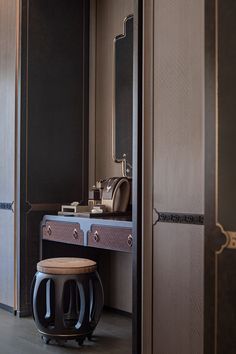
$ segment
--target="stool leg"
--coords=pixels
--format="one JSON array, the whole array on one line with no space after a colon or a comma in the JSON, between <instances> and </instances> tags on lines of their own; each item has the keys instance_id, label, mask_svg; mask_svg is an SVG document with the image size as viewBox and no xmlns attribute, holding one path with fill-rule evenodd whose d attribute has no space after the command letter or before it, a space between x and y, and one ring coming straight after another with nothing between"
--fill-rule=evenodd
<instances>
[{"instance_id":1,"label":"stool leg","mask_svg":"<svg viewBox=\"0 0 236 354\"><path fill-rule=\"evenodd\" d=\"M34 292L36 280L36 275L35 273L33 280L31 284L30 292L31 306L32 315L34 320L35 320L34 314L33 303Z\"/></svg>"},{"instance_id":2,"label":"stool leg","mask_svg":"<svg viewBox=\"0 0 236 354\"><path fill-rule=\"evenodd\" d=\"M78 316L76 304L77 304L76 300L76 285L75 281L71 281L69 284L70 289L69 290L69 302L68 311L66 315L66 319L73 322L73 321L77 320Z\"/></svg>"},{"instance_id":3,"label":"stool leg","mask_svg":"<svg viewBox=\"0 0 236 354\"><path fill-rule=\"evenodd\" d=\"M41 337L44 342L44 343L48 345L50 343L51 339L44 335L41 336Z\"/></svg>"},{"instance_id":4,"label":"stool leg","mask_svg":"<svg viewBox=\"0 0 236 354\"><path fill-rule=\"evenodd\" d=\"M77 339L76 340L79 346L83 346L84 341L86 338L86 336L82 336Z\"/></svg>"},{"instance_id":5,"label":"stool leg","mask_svg":"<svg viewBox=\"0 0 236 354\"><path fill-rule=\"evenodd\" d=\"M55 290L55 326L59 331L64 329L65 328L64 319L64 314L63 297L65 282L64 280L59 278L60 277L54 278Z\"/></svg>"},{"instance_id":6,"label":"stool leg","mask_svg":"<svg viewBox=\"0 0 236 354\"><path fill-rule=\"evenodd\" d=\"M51 291L52 293L52 281L53 280L49 279L46 284L46 313L45 318L49 320L51 320L53 315L52 306L52 302L51 295L52 297Z\"/></svg>"},{"instance_id":7,"label":"stool leg","mask_svg":"<svg viewBox=\"0 0 236 354\"><path fill-rule=\"evenodd\" d=\"M90 302L89 285L89 281L88 279L84 279L80 281L77 281L77 286L79 291L80 299L80 310L78 322L77 321L76 327L78 330L79 328L82 333L84 328L87 330L89 322L90 306Z\"/></svg>"},{"instance_id":8,"label":"stool leg","mask_svg":"<svg viewBox=\"0 0 236 354\"><path fill-rule=\"evenodd\" d=\"M91 305L90 322L90 326L92 330L95 328L100 318L104 304L104 294L102 285L101 280L98 273L96 272L92 278L90 282L90 290L93 294L94 295L90 298L94 299Z\"/></svg>"},{"instance_id":9,"label":"stool leg","mask_svg":"<svg viewBox=\"0 0 236 354\"><path fill-rule=\"evenodd\" d=\"M46 302L45 300L45 296L42 296L42 292L44 292L44 288L48 279L43 276L44 275L38 274L37 273L34 286L32 304L33 314L37 327L41 330L43 330L47 324L48 323L46 319L45 318L45 306Z\"/></svg>"},{"instance_id":10,"label":"stool leg","mask_svg":"<svg viewBox=\"0 0 236 354\"><path fill-rule=\"evenodd\" d=\"M34 288L32 296L32 305L33 313L33 317L37 326L38 328L40 323L40 322L38 314L37 297L39 287L40 283L40 282L36 276L35 275L34 282Z\"/></svg>"}]
</instances>

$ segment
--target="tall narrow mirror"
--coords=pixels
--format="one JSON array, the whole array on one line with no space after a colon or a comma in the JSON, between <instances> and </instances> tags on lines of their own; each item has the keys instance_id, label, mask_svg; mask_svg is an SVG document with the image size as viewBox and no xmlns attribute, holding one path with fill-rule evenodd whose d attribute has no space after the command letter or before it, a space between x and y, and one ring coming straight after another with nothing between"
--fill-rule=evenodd
<instances>
[{"instance_id":1,"label":"tall narrow mirror","mask_svg":"<svg viewBox=\"0 0 236 354\"><path fill-rule=\"evenodd\" d=\"M116 162L122 162L122 172L124 176L132 177L132 134L133 102L133 15L127 16L124 21L124 30L123 34L116 36L114 42L114 99L113 122L113 157Z\"/></svg>"}]
</instances>

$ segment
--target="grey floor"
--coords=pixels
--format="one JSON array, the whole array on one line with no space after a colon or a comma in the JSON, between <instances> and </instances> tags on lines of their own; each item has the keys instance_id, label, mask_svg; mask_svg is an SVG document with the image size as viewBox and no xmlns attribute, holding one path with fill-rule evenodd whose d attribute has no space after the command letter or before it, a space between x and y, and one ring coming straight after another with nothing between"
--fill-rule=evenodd
<instances>
[{"instance_id":1,"label":"grey floor","mask_svg":"<svg viewBox=\"0 0 236 354\"><path fill-rule=\"evenodd\" d=\"M28 354L55 353L62 354L66 353L95 354L105 353L110 354L131 354L131 336L132 330L131 319L127 317L108 312L104 312L94 334L94 341L90 342L86 340L84 346L80 347L73 341L67 342L65 347L60 347L55 344L46 345L42 341L31 318L18 318L3 310L0 310L0 354Z\"/></svg>"}]
</instances>

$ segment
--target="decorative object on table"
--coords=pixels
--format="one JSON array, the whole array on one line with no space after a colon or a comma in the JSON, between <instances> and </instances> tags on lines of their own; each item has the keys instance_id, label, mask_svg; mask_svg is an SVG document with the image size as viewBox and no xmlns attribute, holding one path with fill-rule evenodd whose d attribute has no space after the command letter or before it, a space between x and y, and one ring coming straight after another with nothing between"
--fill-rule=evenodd
<instances>
[{"instance_id":1,"label":"decorative object on table","mask_svg":"<svg viewBox=\"0 0 236 354\"><path fill-rule=\"evenodd\" d=\"M80 205L79 202L73 202L69 205L62 205L60 214L65 215L73 215L82 212L88 212L89 210L88 206Z\"/></svg>"},{"instance_id":2,"label":"decorative object on table","mask_svg":"<svg viewBox=\"0 0 236 354\"><path fill-rule=\"evenodd\" d=\"M102 204L106 206L106 210L110 212L126 212L129 204L131 192L131 180L127 178L123 177L113 177L108 179L103 183L102 200Z\"/></svg>"},{"instance_id":3,"label":"decorative object on table","mask_svg":"<svg viewBox=\"0 0 236 354\"><path fill-rule=\"evenodd\" d=\"M92 205L100 204L101 202L101 192L102 194L101 183L99 182L97 182L96 185L93 186L92 189L89 190L89 202L90 200Z\"/></svg>"},{"instance_id":4,"label":"decorative object on table","mask_svg":"<svg viewBox=\"0 0 236 354\"><path fill-rule=\"evenodd\" d=\"M53 338L59 344L63 344L68 340L76 340L81 346L86 338L91 339L93 333L97 325L100 318L104 302L104 297L102 284L98 274L96 262L88 259L78 258L53 258L41 261L37 265L37 272L33 280L31 294L33 316L37 329L41 334L44 341L47 345Z\"/></svg>"},{"instance_id":5,"label":"decorative object on table","mask_svg":"<svg viewBox=\"0 0 236 354\"><path fill-rule=\"evenodd\" d=\"M91 210L91 213L94 214L104 213L106 211L106 207L104 205L98 204L96 206L95 204Z\"/></svg>"},{"instance_id":6,"label":"decorative object on table","mask_svg":"<svg viewBox=\"0 0 236 354\"><path fill-rule=\"evenodd\" d=\"M88 205L80 205L79 202L74 202L69 205L62 205L61 211L57 215L72 216L95 217L99 217L120 216L124 216L131 213L129 209L131 197L131 187L132 179L125 177L111 177L101 181L96 182L96 183L89 192L89 196Z\"/></svg>"}]
</instances>

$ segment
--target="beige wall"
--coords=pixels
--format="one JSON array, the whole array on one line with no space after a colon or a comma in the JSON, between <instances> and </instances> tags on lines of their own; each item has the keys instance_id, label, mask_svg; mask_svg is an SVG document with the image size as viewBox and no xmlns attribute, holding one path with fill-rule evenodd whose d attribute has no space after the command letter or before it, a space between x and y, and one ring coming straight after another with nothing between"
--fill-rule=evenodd
<instances>
[{"instance_id":1,"label":"beige wall","mask_svg":"<svg viewBox=\"0 0 236 354\"><path fill-rule=\"evenodd\" d=\"M133 13L133 0L102 0L96 1L92 0L91 5L91 20L90 28L91 32L90 43L90 150L89 183L91 187L97 180L113 176L122 176L121 164L115 163L112 157L112 127L113 95L114 75L113 77L114 62L113 41L116 35L123 33L123 20L128 15ZM108 257L104 258L104 269L106 281L105 287L106 293L106 305L130 312L132 311L132 258L130 254L112 253ZM109 270L106 274L106 269Z\"/></svg>"}]
</instances>

